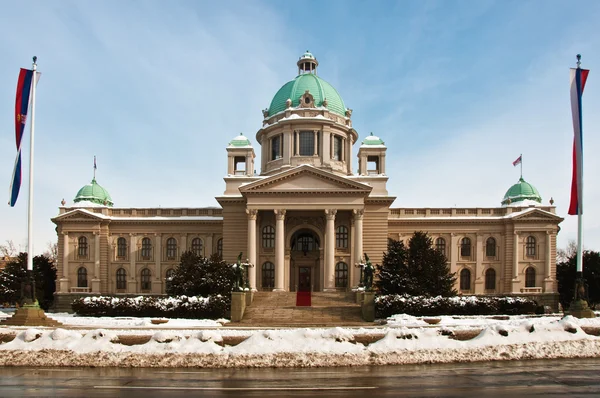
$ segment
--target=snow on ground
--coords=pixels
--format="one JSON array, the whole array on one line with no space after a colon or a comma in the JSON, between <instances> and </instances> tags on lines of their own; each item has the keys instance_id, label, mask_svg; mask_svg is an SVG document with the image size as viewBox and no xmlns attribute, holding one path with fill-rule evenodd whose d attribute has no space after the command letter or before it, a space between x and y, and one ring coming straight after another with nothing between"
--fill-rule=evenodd
<instances>
[{"instance_id":1,"label":"snow on ground","mask_svg":"<svg viewBox=\"0 0 600 398\"><path fill-rule=\"evenodd\" d=\"M512 316L501 319L490 317L459 317L441 316L438 324L433 326L418 317L399 315L388 318L388 325L370 328L332 328L236 329L222 326L222 322L199 320L170 319L166 324L152 325L149 318L99 318L77 317L67 314L48 314L53 318L63 323L65 328L0 328L0 334L17 334L12 341L0 344L0 366L95 366L198 367L349 366L353 365L430 363L524 359L600 357L600 338L586 334L580 327L600 327L600 319L579 319L569 316L562 318L558 315L541 317ZM457 331L474 328L482 330L477 337L465 341L454 340L447 334ZM152 336L147 343L134 345L118 344L119 335ZM223 345L223 337L240 336L248 338L236 345ZM374 342L366 344L354 342L357 335L371 337Z\"/></svg>"}]
</instances>

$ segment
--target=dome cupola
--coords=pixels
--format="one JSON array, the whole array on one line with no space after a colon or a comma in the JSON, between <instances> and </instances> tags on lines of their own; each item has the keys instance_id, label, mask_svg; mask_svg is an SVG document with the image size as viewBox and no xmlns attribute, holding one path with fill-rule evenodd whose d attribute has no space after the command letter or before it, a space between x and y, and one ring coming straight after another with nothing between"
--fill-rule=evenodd
<instances>
[{"instance_id":1,"label":"dome cupola","mask_svg":"<svg viewBox=\"0 0 600 398\"><path fill-rule=\"evenodd\" d=\"M540 194L534 186L527 182L521 177L518 182L509 188L504 197L501 203L504 206L521 206L540 205L542 201Z\"/></svg>"},{"instance_id":2,"label":"dome cupola","mask_svg":"<svg viewBox=\"0 0 600 398\"><path fill-rule=\"evenodd\" d=\"M105 206L112 207L114 204L108 191L101 186L97 183L95 177L91 180L91 183L84 186L79 190L74 200L74 203L82 205L89 203L95 205L101 205Z\"/></svg>"}]
</instances>

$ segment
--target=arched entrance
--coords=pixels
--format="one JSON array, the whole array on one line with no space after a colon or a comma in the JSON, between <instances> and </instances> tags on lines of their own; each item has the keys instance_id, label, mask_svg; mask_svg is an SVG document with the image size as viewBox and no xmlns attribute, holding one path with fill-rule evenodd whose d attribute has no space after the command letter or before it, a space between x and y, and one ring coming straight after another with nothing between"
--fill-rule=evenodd
<instances>
[{"instance_id":1,"label":"arched entrance","mask_svg":"<svg viewBox=\"0 0 600 398\"><path fill-rule=\"evenodd\" d=\"M290 243L290 291L316 291L320 290L321 272L322 243L318 234L310 228L301 228L291 234Z\"/></svg>"}]
</instances>

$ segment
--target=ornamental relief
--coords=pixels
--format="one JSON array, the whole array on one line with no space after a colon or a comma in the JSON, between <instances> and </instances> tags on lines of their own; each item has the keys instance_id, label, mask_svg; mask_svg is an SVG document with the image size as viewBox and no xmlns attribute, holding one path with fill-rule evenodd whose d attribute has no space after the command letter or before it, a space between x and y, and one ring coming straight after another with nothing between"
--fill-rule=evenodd
<instances>
[{"instance_id":1,"label":"ornamental relief","mask_svg":"<svg viewBox=\"0 0 600 398\"><path fill-rule=\"evenodd\" d=\"M294 216L286 218L286 228L293 228L300 225L310 225L315 227L320 230L323 230L325 224L324 220L322 216L318 217L298 217Z\"/></svg>"}]
</instances>

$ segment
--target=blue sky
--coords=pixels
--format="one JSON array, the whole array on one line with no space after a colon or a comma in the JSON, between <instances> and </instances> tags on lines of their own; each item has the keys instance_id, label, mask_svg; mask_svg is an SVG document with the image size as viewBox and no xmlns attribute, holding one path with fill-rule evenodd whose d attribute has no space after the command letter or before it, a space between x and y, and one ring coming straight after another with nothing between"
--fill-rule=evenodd
<instances>
[{"instance_id":1,"label":"blue sky","mask_svg":"<svg viewBox=\"0 0 600 398\"><path fill-rule=\"evenodd\" d=\"M61 199L71 202L79 188L91 180L94 154L98 160L97 181L110 191L116 206L213 206L225 187L222 178L226 171L226 144L242 131L258 147L254 137L262 122L261 110L267 107L278 88L296 76L296 59L308 48L320 61L319 75L336 87L348 107L353 109L353 122L361 140L372 131L386 142L390 194L397 196L394 206L496 206L520 174L511 164L522 152L524 178L538 187L545 204L553 196L559 215L565 217L558 243L560 248L576 236L576 219L566 215L569 200L572 134L569 98L569 67L575 66L575 54L583 54L583 66L591 69L584 96L585 204L585 246L600 250L600 190L597 183L600 115L600 53L600 2L580 1L576 19L571 5L564 1L305 1L301 2L109 1L32 1L26 11L17 2L0 3L0 172L0 187L6 186L6 201L15 156L13 114L18 67L31 67L31 56L36 55L42 76L37 90L35 196L35 253L41 253L56 236L50 218L57 214ZM26 249L26 185L15 208L0 205L0 244L8 240Z\"/></svg>"}]
</instances>

